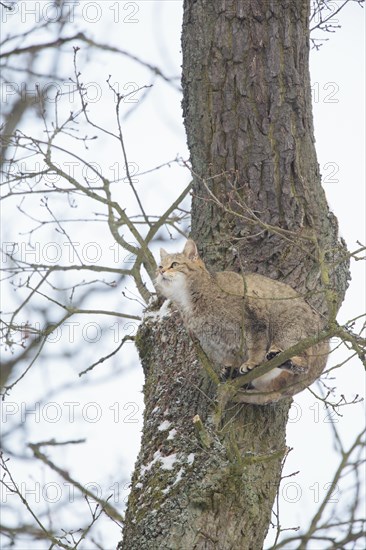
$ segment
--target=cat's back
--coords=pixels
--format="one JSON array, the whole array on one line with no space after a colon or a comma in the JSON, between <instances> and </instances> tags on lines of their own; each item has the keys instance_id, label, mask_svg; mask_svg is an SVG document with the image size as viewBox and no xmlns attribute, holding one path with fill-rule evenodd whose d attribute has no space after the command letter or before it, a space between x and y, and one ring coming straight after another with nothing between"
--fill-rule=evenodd
<instances>
[{"instance_id":1,"label":"cat's back","mask_svg":"<svg viewBox=\"0 0 366 550\"><path fill-rule=\"evenodd\" d=\"M318 315L311 307L293 288L286 284L255 273L248 273L243 275L227 271L214 273L214 279L216 284L225 295L230 295L239 298L245 296L248 309L258 318L266 318L271 324L271 330L279 334L285 329L289 332L292 325L305 336L310 334L314 327L320 327L320 319ZM231 301L237 310L238 303L234 297Z\"/></svg>"},{"instance_id":2,"label":"cat's back","mask_svg":"<svg viewBox=\"0 0 366 550\"><path fill-rule=\"evenodd\" d=\"M288 298L299 298L298 293L288 285L279 281L274 280L256 273L247 273L243 275L230 271L222 271L213 274L213 279L220 289L228 294L239 296L246 296L272 299L277 298L285 299Z\"/></svg>"}]
</instances>

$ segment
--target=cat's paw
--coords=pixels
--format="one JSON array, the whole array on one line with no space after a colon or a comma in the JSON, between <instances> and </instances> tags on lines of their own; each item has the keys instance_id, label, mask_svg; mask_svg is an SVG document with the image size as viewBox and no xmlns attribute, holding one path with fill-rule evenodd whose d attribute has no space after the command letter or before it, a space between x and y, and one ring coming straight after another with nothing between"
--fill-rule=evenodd
<instances>
[{"instance_id":1,"label":"cat's paw","mask_svg":"<svg viewBox=\"0 0 366 550\"><path fill-rule=\"evenodd\" d=\"M286 361L277 367L291 372L294 374L303 374L308 370L304 359L296 356ZM284 350L279 349L271 348L266 355L266 359L270 361L272 359Z\"/></svg>"},{"instance_id":2,"label":"cat's paw","mask_svg":"<svg viewBox=\"0 0 366 550\"><path fill-rule=\"evenodd\" d=\"M298 374L298 375L306 373L308 370L308 366L306 361L303 357L295 356L290 359L283 364L285 365L281 365L280 368L283 369L287 370L293 373L294 374Z\"/></svg>"},{"instance_id":3,"label":"cat's paw","mask_svg":"<svg viewBox=\"0 0 366 550\"><path fill-rule=\"evenodd\" d=\"M240 374L243 375L249 372L254 369L257 365L251 362L245 362L247 363L243 363L238 369Z\"/></svg>"},{"instance_id":4,"label":"cat's paw","mask_svg":"<svg viewBox=\"0 0 366 550\"><path fill-rule=\"evenodd\" d=\"M305 367L296 364L291 360L289 360L284 363L278 367L279 369L284 370L285 370L294 374L298 375L306 373L308 369Z\"/></svg>"},{"instance_id":5,"label":"cat's paw","mask_svg":"<svg viewBox=\"0 0 366 550\"><path fill-rule=\"evenodd\" d=\"M283 351L284 350L282 350L278 348L272 348L267 352L266 356L266 359L269 360L273 359L276 356Z\"/></svg>"},{"instance_id":6,"label":"cat's paw","mask_svg":"<svg viewBox=\"0 0 366 550\"><path fill-rule=\"evenodd\" d=\"M220 377L223 382L225 382L230 379L234 379L238 377L240 374L238 369L233 367L223 367L221 370Z\"/></svg>"},{"instance_id":7,"label":"cat's paw","mask_svg":"<svg viewBox=\"0 0 366 550\"><path fill-rule=\"evenodd\" d=\"M249 372L249 370L244 371L246 372L241 372L241 368L229 367L223 367L220 374L220 378L222 382L227 382L225 381L235 379L243 375L247 372ZM250 381L249 383L242 386L241 389L246 390L250 390L255 389L253 384Z\"/></svg>"}]
</instances>

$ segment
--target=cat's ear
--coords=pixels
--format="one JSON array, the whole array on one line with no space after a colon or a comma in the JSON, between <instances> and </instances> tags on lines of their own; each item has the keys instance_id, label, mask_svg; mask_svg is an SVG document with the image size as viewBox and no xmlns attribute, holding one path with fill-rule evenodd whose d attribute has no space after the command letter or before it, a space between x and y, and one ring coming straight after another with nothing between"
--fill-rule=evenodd
<instances>
[{"instance_id":1,"label":"cat's ear","mask_svg":"<svg viewBox=\"0 0 366 550\"><path fill-rule=\"evenodd\" d=\"M161 248L160 249L160 257L162 261L164 260L167 255L168 257L168 253L165 249Z\"/></svg>"},{"instance_id":2,"label":"cat's ear","mask_svg":"<svg viewBox=\"0 0 366 550\"><path fill-rule=\"evenodd\" d=\"M195 260L199 259L199 255L196 244L195 243L192 239L188 239L186 243L184 248L183 253L187 258L191 260Z\"/></svg>"}]
</instances>

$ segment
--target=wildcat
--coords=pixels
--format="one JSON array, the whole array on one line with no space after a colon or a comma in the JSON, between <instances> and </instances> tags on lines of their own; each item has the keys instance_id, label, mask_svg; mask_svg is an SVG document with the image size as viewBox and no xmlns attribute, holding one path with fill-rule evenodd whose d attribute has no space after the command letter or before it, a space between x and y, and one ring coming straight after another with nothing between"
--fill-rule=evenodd
<instances>
[{"instance_id":1,"label":"wildcat","mask_svg":"<svg viewBox=\"0 0 366 550\"><path fill-rule=\"evenodd\" d=\"M156 283L157 291L174 302L180 312L185 326L191 336L197 339L210 361L222 368L223 378L234 377L247 372L307 337L316 335L322 328L320 316L288 285L255 273L242 275L228 271L209 273L199 255L194 240L188 239L182 253L169 254L164 249L160 250L161 258ZM262 404L275 401L304 389L320 375L326 364L329 347L327 342L320 342L266 374L253 380L241 401Z\"/></svg>"}]
</instances>

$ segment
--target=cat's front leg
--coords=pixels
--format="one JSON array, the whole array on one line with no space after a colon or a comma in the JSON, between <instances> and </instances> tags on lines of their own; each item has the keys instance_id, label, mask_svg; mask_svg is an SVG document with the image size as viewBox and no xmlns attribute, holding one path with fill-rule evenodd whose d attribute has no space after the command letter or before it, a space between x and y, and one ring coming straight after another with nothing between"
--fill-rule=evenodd
<instances>
[{"instance_id":1,"label":"cat's front leg","mask_svg":"<svg viewBox=\"0 0 366 550\"><path fill-rule=\"evenodd\" d=\"M266 359L266 351L268 348L268 336L267 325L259 326L255 325L255 330L248 330L246 334L246 343L245 347L247 351L247 359L240 365L239 370L241 374L247 373L263 363Z\"/></svg>"},{"instance_id":2,"label":"cat's front leg","mask_svg":"<svg viewBox=\"0 0 366 550\"><path fill-rule=\"evenodd\" d=\"M255 368L263 363L266 359L266 342L262 339L258 339L255 346L252 344L248 349L248 356L247 360L240 365L239 370L241 374L245 374L249 372Z\"/></svg>"}]
</instances>

